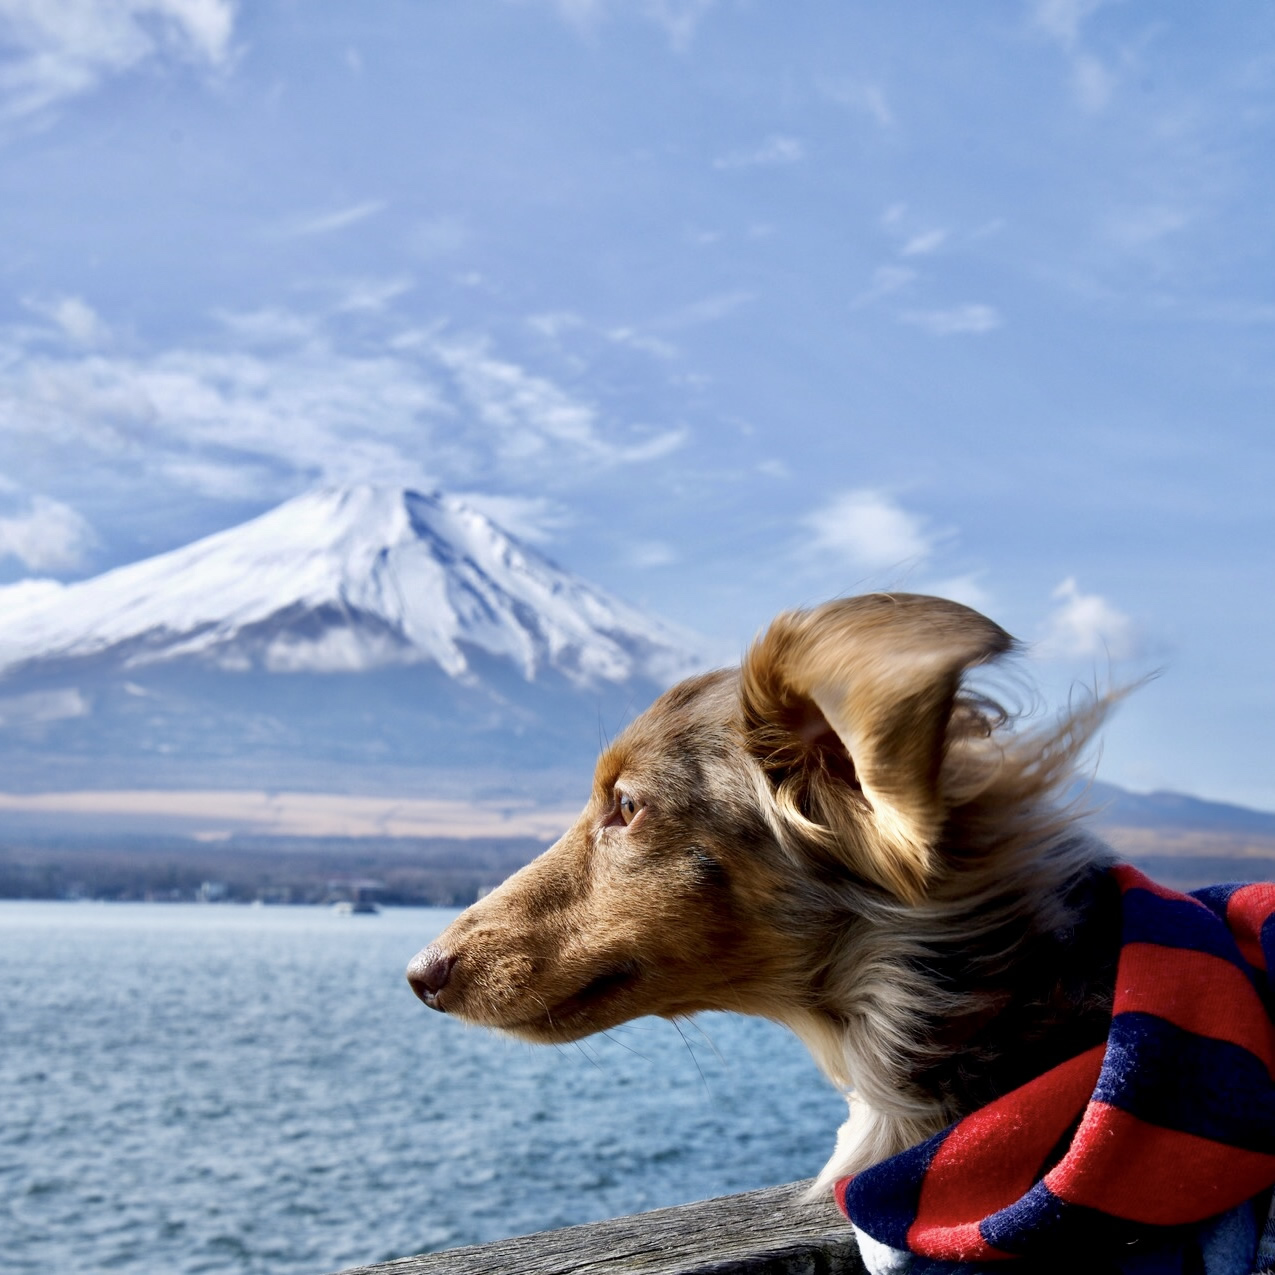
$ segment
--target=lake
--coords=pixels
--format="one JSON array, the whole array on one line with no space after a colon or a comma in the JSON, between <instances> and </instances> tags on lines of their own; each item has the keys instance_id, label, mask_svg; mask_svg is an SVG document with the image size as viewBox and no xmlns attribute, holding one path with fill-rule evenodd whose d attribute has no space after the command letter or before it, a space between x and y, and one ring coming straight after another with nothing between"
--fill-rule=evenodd
<instances>
[{"instance_id":1,"label":"lake","mask_svg":"<svg viewBox=\"0 0 1275 1275\"><path fill-rule=\"evenodd\" d=\"M436 909L387 910L376 916L340 916L326 909L144 904L0 902L0 1268L7 1271L258 1272L322 1275L350 1266L790 1181L816 1172L828 1155L845 1107L794 1039L773 1024L714 1014L680 1026L648 1018L572 1047L532 1047L462 1024L419 1005L402 976L407 960L457 913Z\"/></svg>"}]
</instances>

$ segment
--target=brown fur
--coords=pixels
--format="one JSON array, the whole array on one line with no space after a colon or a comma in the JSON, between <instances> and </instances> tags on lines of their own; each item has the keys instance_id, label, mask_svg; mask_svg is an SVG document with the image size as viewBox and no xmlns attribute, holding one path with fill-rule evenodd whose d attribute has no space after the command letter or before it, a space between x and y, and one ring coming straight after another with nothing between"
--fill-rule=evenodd
<instances>
[{"instance_id":1,"label":"brown fur","mask_svg":"<svg viewBox=\"0 0 1275 1275\"><path fill-rule=\"evenodd\" d=\"M676 1018L709 1009L762 1015L792 1028L852 1108L821 1184L906 1148L981 1103L1099 1039L1110 1010L1116 926L1101 872L1110 854L1054 803L1077 754L1103 716L1102 700L1044 731L1017 734L1000 708L964 688L967 671L1013 649L1002 629L966 607L936 598L878 593L779 617L736 670L692 678L666 693L600 756L589 805L559 842L466 912L408 968L426 1002L468 1020L542 1042L570 1041L647 1013ZM640 809L626 825L626 795Z\"/></svg>"}]
</instances>

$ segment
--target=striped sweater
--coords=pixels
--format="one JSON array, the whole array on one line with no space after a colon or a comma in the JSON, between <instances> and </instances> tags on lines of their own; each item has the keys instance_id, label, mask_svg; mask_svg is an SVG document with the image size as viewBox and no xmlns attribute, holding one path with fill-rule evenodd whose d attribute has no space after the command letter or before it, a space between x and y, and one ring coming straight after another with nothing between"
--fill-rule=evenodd
<instances>
[{"instance_id":1,"label":"striped sweater","mask_svg":"<svg viewBox=\"0 0 1275 1275\"><path fill-rule=\"evenodd\" d=\"M1122 939L1108 1039L964 1118L930 1139L835 1186L836 1201L859 1231L891 1249L919 1255L911 1270L956 1271L1025 1256L1024 1270L1087 1254L1074 1270L1253 1271L1258 1230L1275 1176L1275 1030L1269 970L1275 969L1275 884L1211 887L1188 896L1162 888L1128 865L1111 869L1121 892ZM1201 1255L1218 1223L1240 1210L1252 1239L1245 1266L1208 1264ZM1092 1255L1120 1253L1123 1263L1104 1265Z\"/></svg>"}]
</instances>

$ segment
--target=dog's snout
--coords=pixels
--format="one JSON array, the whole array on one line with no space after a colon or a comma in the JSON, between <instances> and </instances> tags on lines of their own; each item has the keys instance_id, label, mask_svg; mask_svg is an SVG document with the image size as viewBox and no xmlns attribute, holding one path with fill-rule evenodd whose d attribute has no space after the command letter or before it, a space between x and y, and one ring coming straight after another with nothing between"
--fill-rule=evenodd
<instances>
[{"instance_id":1,"label":"dog's snout","mask_svg":"<svg viewBox=\"0 0 1275 1275\"><path fill-rule=\"evenodd\" d=\"M416 995L429 1007L440 1010L444 1008L438 1001L438 996L446 985L456 959L454 955L435 944L431 944L416 955L407 967L406 976Z\"/></svg>"}]
</instances>

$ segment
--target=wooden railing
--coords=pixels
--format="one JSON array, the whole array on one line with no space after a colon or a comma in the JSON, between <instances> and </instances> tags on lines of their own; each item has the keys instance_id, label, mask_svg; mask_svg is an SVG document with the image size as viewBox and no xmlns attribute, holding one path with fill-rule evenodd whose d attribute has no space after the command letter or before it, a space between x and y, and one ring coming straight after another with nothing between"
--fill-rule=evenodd
<instances>
[{"instance_id":1,"label":"wooden railing","mask_svg":"<svg viewBox=\"0 0 1275 1275\"><path fill-rule=\"evenodd\" d=\"M341 1275L758 1275L866 1275L850 1227L830 1202L803 1203L801 1196L810 1183L802 1182L660 1210L352 1269Z\"/></svg>"}]
</instances>

